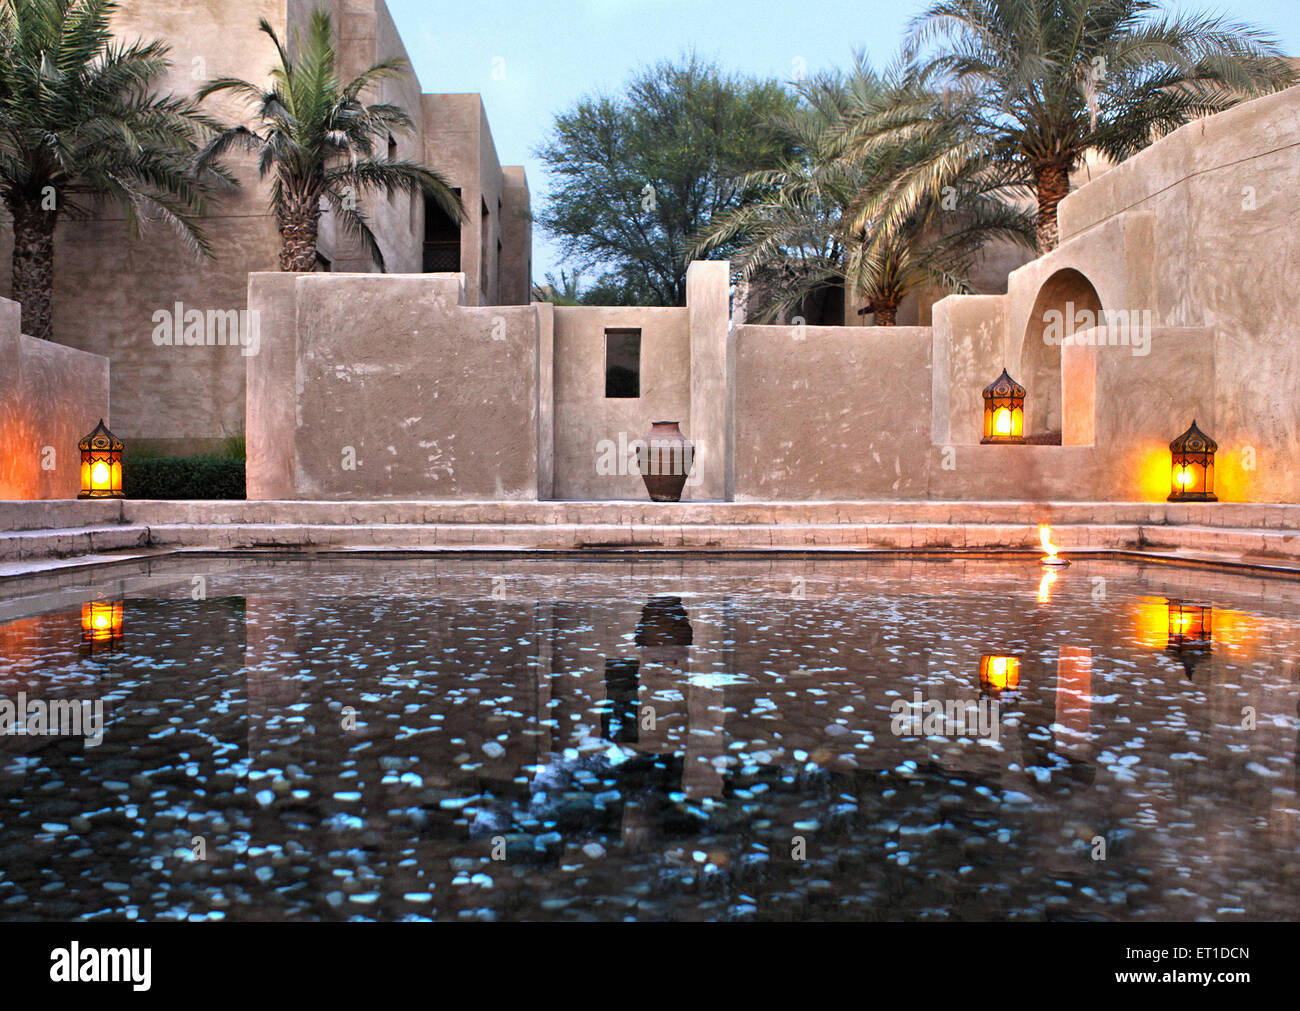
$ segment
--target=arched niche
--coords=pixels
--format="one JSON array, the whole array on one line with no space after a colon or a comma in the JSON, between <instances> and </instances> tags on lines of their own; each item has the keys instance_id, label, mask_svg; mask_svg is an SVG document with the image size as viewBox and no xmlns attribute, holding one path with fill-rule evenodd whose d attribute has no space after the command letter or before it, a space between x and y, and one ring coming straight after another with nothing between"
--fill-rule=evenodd
<instances>
[{"instance_id":1,"label":"arched niche","mask_svg":"<svg viewBox=\"0 0 1300 1011\"><path fill-rule=\"evenodd\" d=\"M1063 431L1062 336L1101 325L1104 307L1095 288L1085 275L1072 267L1055 272L1043 283L1028 319L1021 352L1021 375L1017 377L1026 390L1026 435L1029 441L1059 443Z\"/></svg>"}]
</instances>

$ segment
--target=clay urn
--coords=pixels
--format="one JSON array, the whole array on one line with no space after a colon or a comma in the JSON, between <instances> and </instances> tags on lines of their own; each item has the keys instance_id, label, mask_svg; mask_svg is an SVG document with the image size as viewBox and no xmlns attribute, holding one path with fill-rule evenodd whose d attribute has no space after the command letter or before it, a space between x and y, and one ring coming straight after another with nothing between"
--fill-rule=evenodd
<instances>
[{"instance_id":1,"label":"clay urn","mask_svg":"<svg viewBox=\"0 0 1300 1011\"><path fill-rule=\"evenodd\" d=\"M681 432L678 421L656 421L638 449L638 467L652 502L678 502L693 464L694 446Z\"/></svg>"}]
</instances>

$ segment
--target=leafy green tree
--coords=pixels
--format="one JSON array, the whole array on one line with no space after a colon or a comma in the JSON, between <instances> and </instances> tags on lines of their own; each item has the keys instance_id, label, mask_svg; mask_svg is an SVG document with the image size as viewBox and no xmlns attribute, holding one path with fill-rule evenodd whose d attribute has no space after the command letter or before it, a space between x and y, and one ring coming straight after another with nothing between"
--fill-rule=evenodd
<instances>
[{"instance_id":1,"label":"leafy green tree","mask_svg":"<svg viewBox=\"0 0 1300 1011\"><path fill-rule=\"evenodd\" d=\"M109 22L118 5L108 0L5 0L0 5L0 196L11 217L13 230L12 297L22 304L23 330L34 337L53 339L54 235L60 217L89 217L102 201L117 202L135 235L145 219L161 220L174 229L189 250L199 256L211 254L199 222L208 196L234 182L217 164L196 173L193 158L210 124L191 101L155 94L153 88L169 68L168 47L159 40L122 44L113 40Z\"/></svg>"},{"instance_id":2,"label":"leafy green tree","mask_svg":"<svg viewBox=\"0 0 1300 1011\"><path fill-rule=\"evenodd\" d=\"M759 197L717 218L702 234L695 248L699 255L733 242L737 273L749 284L753 318L762 323L797 313L816 322L840 324L841 299L846 291L865 298L879 325L895 325L900 302L921 287L968 293L973 290L966 276L976 256L988 241L1005 237L1032 247L1033 219L1004 198L1009 195L1000 177L975 161L949 161L943 171L928 173L925 188L913 185L912 174L931 159L937 146L952 146L952 136L938 132L859 150L850 145L853 125L862 118L872 121L900 103L920 100L915 88L892 74L882 76L860 61L851 74L826 74L799 85L800 108L774 125L797 152L776 168L751 174L744 181Z\"/></svg>"},{"instance_id":3,"label":"leafy green tree","mask_svg":"<svg viewBox=\"0 0 1300 1011\"><path fill-rule=\"evenodd\" d=\"M939 0L913 22L909 48L919 59L918 76L948 94L940 104L920 102L894 110L877 125L921 135L943 131L954 118L966 128L954 135L963 148L956 157L1006 165L1037 201L1037 240L1042 252L1058 246L1057 205L1068 194L1070 175L1090 149L1118 162L1190 120L1224 110L1241 99L1290 85L1297 78L1282 58L1274 38L1259 29L1210 14L1170 15L1158 0ZM879 129L859 131L863 139L881 135ZM952 157L939 146L936 158Z\"/></svg>"},{"instance_id":4,"label":"leafy green tree","mask_svg":"<svg viewBox=\"0 0 1300 1011\"><path fill-rule=\"evenodd\" d=\"M556 118L551 136L538 152L552 180L551 192L537 221L558 240L565 255L581 268L599 272L601 289L621 288L640 304L683 305L687 256L693 236L717 216L742 204L753 195L743 179L746 173L778 164L788 146L767 124L793 107L794 99L779 83L726 75L692 55L674 63L664 62L635 75L620 98L590 97Z\"/></svg>"},{"instance_id":5,"label":"leafy green tree","mask_svg":"<svg viewBox=\"0 0 1300 1011\"><path fill-rule=\"evenodd\" d=\"M281 238L280 267L282 271L310 271L315 269L322 203L326 202L346 233L358 241L382 270L383 256L359 204L361 193L417 193L433 198L454 221L466 218L459 198L440 175L417 163L376 157L376 151L392 134L408 132L413 125L405 110L392 104L367 104L361 96L383 79L399 76L407 69L406 61L393 59L378 63L345 84L338 79L338 56L331 19L326 12L316 10L293 58L264 17L259 28L274 41L280 64L271 71L269 88L231 77L213 81L200 90L200 98L226 91L249 100L255 106L256 129L238 126L223 130L203 151L203 162L237 148L257 153L261 177L271 177L270 207L276 218Z\"/></svg>"}]
</instances>

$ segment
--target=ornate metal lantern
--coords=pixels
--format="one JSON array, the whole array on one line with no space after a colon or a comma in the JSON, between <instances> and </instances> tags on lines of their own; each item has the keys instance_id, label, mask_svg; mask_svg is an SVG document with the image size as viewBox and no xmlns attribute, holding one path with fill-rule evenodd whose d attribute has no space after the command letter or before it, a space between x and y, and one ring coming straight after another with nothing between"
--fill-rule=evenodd
<instances>
[{"instance_id":1,"label":"ornate metal lantern","mask_svg":"<svg viewBox=\"0 0 1300 1011\"><path fill-rule=\"evenodd\" d=\"M1168 498L1170 502L1191 501L1218 501L1213 489L1214 481L1214 458L1218 447L1216 442L1201 432L1194 421L1189 429L1170 443L1172 458L1172 491Z\"/></svg>"},{"instance_id":2,"label":"ornate metal lantern","mask_svg":"<svg viewBox=\"0 0 1300 1011\"><path fill-rule=\"evenodd\" d=\"M980 667L980 687L985 693L995 696L1012 693L1020 686L1020 659L1014 656L986 655L981 658Z\"/></svg>"},{"instance_id":3,"label":"ornate metal lantern","mask_svg":"<svg viewBox=\"0 0 1300 1011\"><path fill-rule=\"evenodd\" d=\"M1004 368L1000 376L983 391L984 407L984 423L982 444L1003 443L1019 444L1024 443L1024 402L1026 389L1015 381Z\"/></svg>"},{"instance_id":4,"label":"ornate metal lantern","mask_svg":"<svg viewBox=\"0 0 1300 1011\"><path fill-rule=\"evenodd\" d=\"M78 497L82 499L123 497L122 482L122 463L123 443L105 425L101 418L95 429L78 442L81 455L81 491Z\"/></svg>"}]
</instances>

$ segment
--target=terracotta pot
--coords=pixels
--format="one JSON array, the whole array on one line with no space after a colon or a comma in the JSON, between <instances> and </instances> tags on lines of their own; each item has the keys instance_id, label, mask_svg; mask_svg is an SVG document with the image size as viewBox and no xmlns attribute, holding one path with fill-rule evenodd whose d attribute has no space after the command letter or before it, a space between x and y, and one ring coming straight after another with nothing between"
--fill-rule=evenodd
<instances>
[{"instance_id":1,"label":"terracotta pot","mask_svg":"<svg viewBox=\"0 0 1300 1011\"><path fill-rule=\"evenodd\" d=\"M655 421L637 454L639 468L651 500L658 502L678 502L693 464L694 446L681 432L677 421Z\"/></svg>"}]
</instances>

